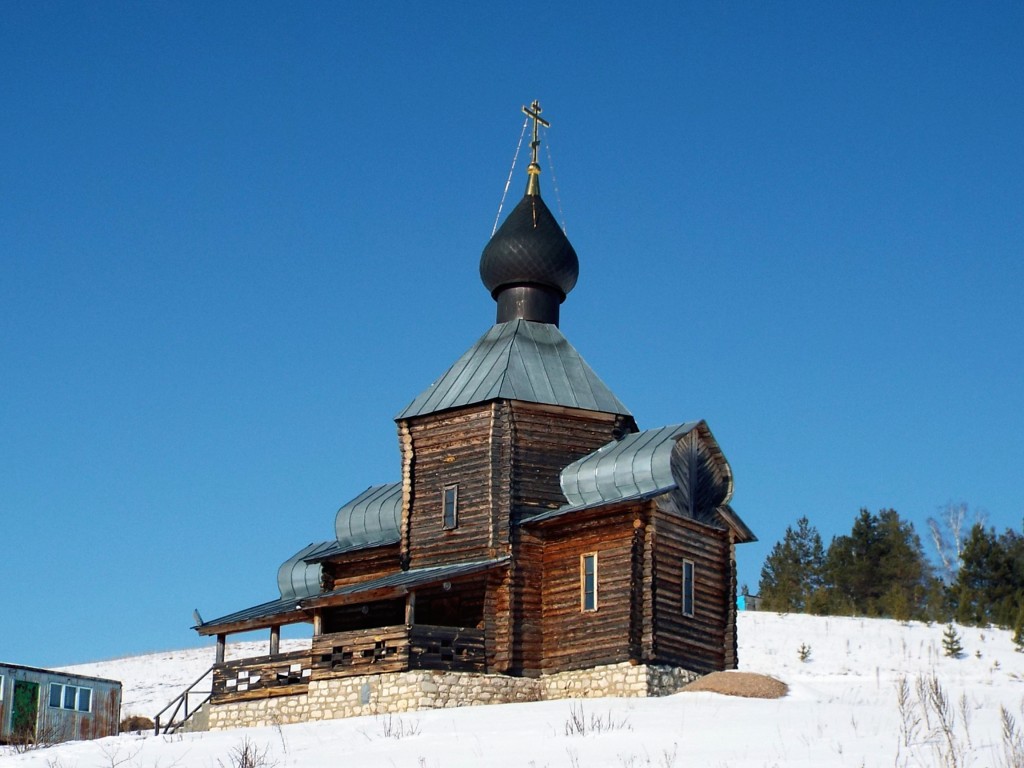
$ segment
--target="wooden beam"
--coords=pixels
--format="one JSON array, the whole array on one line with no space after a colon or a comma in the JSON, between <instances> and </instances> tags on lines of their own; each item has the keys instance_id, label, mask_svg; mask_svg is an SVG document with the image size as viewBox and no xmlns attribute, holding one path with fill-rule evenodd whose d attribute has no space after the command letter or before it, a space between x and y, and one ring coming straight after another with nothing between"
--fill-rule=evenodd
<instances>
[{"instance_id":1,"label":"wooden beam","mask_svg":"<svg viewBox=\"0 0 1024 768\"><path fill-rule=\"evenodd\" d=\"M416 593L412 590L407 596L405 610L405 621L406 625L413 625L415 622L415 611Z\"/></svg>"},{"instance_id":2,"label":"wooden beam","mask_svg":"<svg viewBox=\"0 0 1024 768\"><path fill-rule=\"evenodd\" d=\"M271 627L270 634L269 654L273 656L279 654L280 642L280 625L275 625Z\"/></svg>"},{"instance_id":3,"label":"wooden beam","mask_svg":"<svg viewBox=\"0 0 1024 768\"><path fill-rule=\"evenodd\" d=\"M226 633L220 633L217 635L216 652L215 661L219 664L223 663L225 658L226 638Z\"/></svg>"}]
</instances>

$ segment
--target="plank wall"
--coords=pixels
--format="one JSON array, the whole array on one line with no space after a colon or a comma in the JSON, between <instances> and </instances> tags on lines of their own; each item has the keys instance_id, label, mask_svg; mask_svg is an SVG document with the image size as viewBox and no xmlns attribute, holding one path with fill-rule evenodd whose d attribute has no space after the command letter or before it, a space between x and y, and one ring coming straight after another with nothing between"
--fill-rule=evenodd
<instances>
[{"instance_id":1,"label":"plank wall","mask_svg":"<svg viewBox=\"0 0 1024 768\"><path fill-rule=\"evenodd\" d=\"M736 596L734 545L728 531L713 527L658 509L654 514L650 530L650 547L652 555L652 577L653 625L649 644L645 648L645 658L656 663L676 664L701 673L736 668L735 600ZM684 616L682 602L682 571L684 559L694 562L694 617Z\"/></svg>"}]
</instances>

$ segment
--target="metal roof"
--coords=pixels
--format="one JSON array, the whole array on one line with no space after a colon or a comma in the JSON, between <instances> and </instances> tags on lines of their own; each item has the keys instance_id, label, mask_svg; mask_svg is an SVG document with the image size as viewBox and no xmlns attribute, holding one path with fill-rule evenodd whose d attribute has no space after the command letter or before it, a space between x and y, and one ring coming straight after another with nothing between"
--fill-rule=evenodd
<instances>
[{"instance_id":1,"label":"metal roof","mask_svg":"<svg viewBox=\"0 0 1024 768\"><path fill-rule=\"evenodd\" d=\"M518 400L625 415L632 414L600 379L555 325L518 319L494 325L435 382L398 415L398 420L496 399Z\"/></svg>"},{"instance_id":2,"label":"metal roof","mask_svg":"<svg viewBox=\"0 0 1024 768\"><path fill-rule=\"evenodd\" d=\"M282 598L264 603L204 622L193 628L228 625L272 617L284 613L293 612L299 608L297 599L286 599Z\"/></svg>"},{"instance_id":3,"label":"metal roof","mask_svg":"<svg viewBox=\"0 0 1024 768\"><path fill-rule=\"evenodd\" d=\"M755 541L756 537L728 504L732 494L732 476L731 471L712 434L703 421L694 421L631 434L610 443L567 466L560 475L560 484L568 502L560 508L537 515L524 522L531 523L553 519L571 513L615 503L644 500L678 489L685 498L684 509L677 512L696 517L709 515L733 529L739 542ZM675 456L677 466L673 467L674 452L681 439L695 430L722 479L709 496L696 493L695 483L705 470L692 463L692 455ZM714 488L714 484L698 483L707 489Z\"/></svg>"},{"instance_id":4,"label":"metal roof","mask_svg":"<svg viewBox=\"0 0 1024 768\"><path fill-rule=\"evenodd\" d=\"M398 571L387 576L343 587L330 592L289 599L284 598L264 603L202 623L193 628L200 629L210 627L231 625L273 617L306 609L318 603L321 598L343 595L353 595L383 589L405 589L457 578L504 565L510 561L508 556L500 558L427 567L405 571Z\"/></svg>"},{"instance_id":5,"label":"metal roof","mask_svg":"<svg viewBox=\"0 0 1024 768\"><path fill-rule=\"evenodd\" d=\"M352 595L387 588L409 588L438 582L494 568L508 563L510 558L506 556L499 558L467 562L438 566L432 566L396 572L384 577L345 586L316 597L323 598L339 595Z\"/></svg>"},{"instance_id":6,"label":"metal roof","mask_svg":"<svg viewBox=\"0 0 1024 768\"><path fill-rule=\"evenodd\" d=\"M339 551L346 551L396 542L399 538L402 498L402 486L399 482L370 487L358 496L341 507L336 514L335 528Z\"/></svg>"},{"instance_id":7,"label":"metal roof","mask_svg":"<svg viewBox=\"0 0 1024 768\"><path fill-rule=\"evenodd\" d=\"M567 466L561 473L560 484L570 507L578 507L661 491L676 487L670 464L671 453L677 439L691 431L700 422L688 422L631 434L608 444Z\"/></svg>"},{"instance_id":8,"label":"metal roof","mask_svg":"<svg viewBox=\"0 0 1024 768\"><path fill-rule=\"evenodd\" d=\"M304 558L306 563L319 563L336 556L373 547L397 544L400 540L400 536L396 533L393 538L385 539L369 544L342 544L336 541L330 542L328 546L315 552Z\"/></svg>"},{"instance_id":9,"label":"metal roof","mask_svg":"<svg viewBox=\"0 0 1024 768\"><path fill-rule=\"evenodd\" d=\"M504 286L528 284L550 286L563 297L571 291L578 279L579 265L577 254L555 218L539 195L528 192L512 211L484 248L480 263L480 274L485 287L495 297Z\"/></svg>"},{"instance_id":10,"label":"metal roof","mask_svg":"<svg viewBox=\"0 0 1024 768\"><path fill-rule=\"evenodd\" d=\"M279 568L277 577L278 585L282 599L291 600L316 594L321 591L321 566L317 563L308 563L307 558L333 546L337 542L322 542L309 544L282 564Z\"/></svg>"}]
</instances>

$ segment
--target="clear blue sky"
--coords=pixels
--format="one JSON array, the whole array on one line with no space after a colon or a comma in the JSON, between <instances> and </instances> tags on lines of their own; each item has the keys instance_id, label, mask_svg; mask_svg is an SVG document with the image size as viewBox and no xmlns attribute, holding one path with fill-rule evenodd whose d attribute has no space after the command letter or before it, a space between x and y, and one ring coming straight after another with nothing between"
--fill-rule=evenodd
<instances>
[{"instance_id":1,"label":"clear blue sky","mask_svg":"<svg viewBox=\"0 0 1024 768\"><path fill-rule=\"evenodd\" d=\"M538 97L552 123L542 188L581 257L580 281L562 309L562 330L645 427L706 418L736 473L735 507L762 540L739 549L740 579L755 587L765 554L788 526L806 514L826 538L848 531L859 508L894 507L918 526L950 500L986 510L992 524L1019 528L1024 514L1024 309L1024 7L1019 3L663 3L630 10L623 3L412 4L48 3L25 0L0 9L0 659L45 666L201 643L189 629L195 606L208 618L276 597L275 568L303 545L332 537L335 509L367 486L400 478L394 416L494 322L494 305L477 276L522 124L519 106ZM514 204L524 185L520 164L509 197Z\"/></svg>"}]
</instances>

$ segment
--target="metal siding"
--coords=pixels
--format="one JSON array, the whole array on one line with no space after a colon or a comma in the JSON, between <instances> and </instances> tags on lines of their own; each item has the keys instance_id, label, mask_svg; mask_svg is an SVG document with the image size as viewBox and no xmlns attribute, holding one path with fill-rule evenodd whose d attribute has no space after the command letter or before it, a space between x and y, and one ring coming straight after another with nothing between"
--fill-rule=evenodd
<instances>
[{"instance_id":1,"label":"metal siding","mask_svg":"<svg viewBox=\"0 0 1024 768\"><path fill-rule=\"evenodd\" d=\"M13 699L14 681L19 680L39 684L36 728L36 738L40 743L99 738L117 734L119 730L122 685L118 681L18 665L0 664L0 675L5 678L0 721L0 741L10 740L10 717ZM49 707L49 689L50 683L89 688L91 692L91 708L89 712Z\"/></svg>"}]
</instances>

